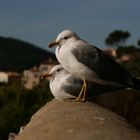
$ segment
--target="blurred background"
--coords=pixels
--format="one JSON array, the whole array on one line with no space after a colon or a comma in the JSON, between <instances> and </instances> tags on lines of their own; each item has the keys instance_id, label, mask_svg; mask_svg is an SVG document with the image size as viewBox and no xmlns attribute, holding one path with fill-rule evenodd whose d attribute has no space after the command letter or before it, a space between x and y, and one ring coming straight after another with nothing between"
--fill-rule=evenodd
<instances>
[{"instance_id":1,"label":"blurred background","mask_svg":"<svg viewBox=\"0 0 140 140\"><path fill-rule=\"evenodd\" d=\"M53 66L57 64L53 49L48 49L47 47L49 42L53 41L62 30L66 29L70 29L78 33L81 38L98 47L103 50L125 68L134 76L138 78L140 77L140 32L139 28L140 24L140 16L139 12L140 0L108 0L104 1L98 0L85 0L87 1L75 0L68 1L62 0L58 1L52 0L44 0L36 1L32 0L28 1L27 0L21 1L16 0L12 1L4 0L6 1L1 1L0 8L0 140L7 140L10 132L19 133L20 127L26 125L29 121L31 116L42 106L53 98L50 92L47 80L40 80L41 74L50 70ZM140 129L140 119L136 119L136 124ZM137 102L139 107L140 97ZM135 102L135 98L133 98L133 102Z\"/></svg>"}]
</instances>

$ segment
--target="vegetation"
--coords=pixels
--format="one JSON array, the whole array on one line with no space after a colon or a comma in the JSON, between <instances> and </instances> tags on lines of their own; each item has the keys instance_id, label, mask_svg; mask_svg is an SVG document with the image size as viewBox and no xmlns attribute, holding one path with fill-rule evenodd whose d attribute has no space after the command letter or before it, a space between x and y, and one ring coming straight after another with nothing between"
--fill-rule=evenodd
<instances>
[{"instance_id":1,"label":"vegetation","mask_svg":"<svg viewBox=\"0 0 140 140\"><path fill-rule=\"evenodd\" d=\"M135 45L126 45L126 43L127 39L131 36L129 32L127 31L119 30L115 30L111 32L105 40L105 43L110 46L115 47L117 47L117 59L120 59L122 56L127 55L132 58L129 61L125 62L120 62L120 64L124 66L132 75L136 77L140 77L140 50L139 48L134 46ZM138 40L137 44L140 46L140 40Z\"/></svg>"},{"instance_id":2,"label":"vegetation","mask_svg":"<svg viewBox=\"0 0 140 140\"><path fill-rule=\"evenodd\" d=\"M35 65L39 65L42 61L47 60L51 57L51 58L55 59L55 55L42 49L32 44L16 39L10 38L0 37L0 71L18 71L18 72L31 67Z\"/></svg>"},{"instance_id":3,"label":"vegetation","mask_svg":"<svg viewBox=\"0 0 140 140\"><path fill-rule=\"evenodd\" d=\"M137 43L138 45L139 47L140 45L140 38Z\"/></svg>"},{"instance_id":4,"label":"vegetation","mask_svg":"<svg viewBox=\"0 0 140 140\"><path fill-rule=\"evenodd\" d=\"M117 53L118 57L122 56L122 55L127 53L128 54L135 53L133 52L140 51L139 49L132 45L124 47L118 47L117 49Z\"/></svg>"},{"instance_id":5,"label":"vegetation","mask_svg":"<svg viewBox=\"0 0 140 140\"><path fill-rule=\"evenodd\" d=\"M135 47L136 46L131 45L131 46L122 47L118 47L117 52L118 58L120 58L124 55L129 55L134 58L132 58L132 59L126 62L121 62L120 64L124 66L134 77L140 77L140 49Z\"/></svg>"},{"instance_id":6,"label":"vegetation","mask_svg":"<svg viewBox=\"0 0 140 140\"><path fill-rule=\"evenodd\" d=\"M27 124L27 122L29 122L31 116L42 106L47 102L53 98L52 95L49 90L47 81L43 81L40 85L32 90L27 90L22 87L19 83L14 83L10 85L1 85L0 88L0 138L1 140L5 140L9 139L7 137L10 132L15 132L16 134L19 130L20 126L23 126Z\"/></svg>"},{"instance_id":7,"label":"vegetation","mask_svg":"<svg viewBox=\"0 0 140 140\"><path fill-rule=\"evenodd\" d=\"M114 46L118 47L121 46L125 46L126 44L126 40L130 37L130 33L128 31L116 30L112 32L111 32L105 40L105 43L110 46Z\"/></svg>"}]
</instances>

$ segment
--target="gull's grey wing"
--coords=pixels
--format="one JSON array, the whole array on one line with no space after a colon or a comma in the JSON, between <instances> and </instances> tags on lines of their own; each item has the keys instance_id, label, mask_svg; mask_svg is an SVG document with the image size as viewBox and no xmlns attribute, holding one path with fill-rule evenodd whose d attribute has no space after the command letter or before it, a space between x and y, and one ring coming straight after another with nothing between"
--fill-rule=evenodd
<instances>
[{"instance_id":1,"label":"gull's grey wing","mask_svg":"<svg viewBox=\"0 0 140 140\"><path fill-rule=\"evenodd\" d=\"M62 86L62 88L65 92L75 96L78 96L79 94L83 83L82 80L76 78L72 76L68 78L66 83Z\"/></svg>"},{"instance_id":2,"label":"gull's grey wing","mask_svg":"<svg viewBox=\"0 0 140 140\"><path fill-rule=\"evenodd\" d=\"M114 81L125 85L132 86L133 83L132 82L131 75L116 62L110 57L107 55L101 50L94 46L93 46L86 44L82 44L84 45L79 44L76 48L72 50L73 55L75 56L77 60L85 65L98 74L101 79L109 81Z\"/></svg>"},{"instance_id":3,"label":"gull's grey wing","mask_svg":"<svg viewBox=\"0 0 140 140\"><path fill-rule=\"evenodd\" d=\"M88 82L87 85L87 98L90 97L95 97L109 92L121 89L126 88L125 86L121 86L107 85L98 84L93 82ZM66 91L65 92L75 96L78 97L79 94L81 90L83 83L83 81L74 77L75 76L72 76L68 78L66 83L62 86L62 90Z\"/></svg>"}]
</instances>

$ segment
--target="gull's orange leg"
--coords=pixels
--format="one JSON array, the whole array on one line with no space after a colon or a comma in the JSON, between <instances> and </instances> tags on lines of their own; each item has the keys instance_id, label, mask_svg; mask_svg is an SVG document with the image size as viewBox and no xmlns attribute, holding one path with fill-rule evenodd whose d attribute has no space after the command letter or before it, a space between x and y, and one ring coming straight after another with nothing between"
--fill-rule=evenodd
<instances>
[{"instance_id":1,"label":"gull's orange leg","mask_svg":"<svg viewBox=\"0 0 140 140\"><path fill-rule=\"evenodd\" d=\"M84 78L83 80L83 84L79 95L76 99L76 101L84 102L85 101L86 93L87 84Z\"/></svg>"},{"instance_id":2,"label":"gull's orange leg","mask_svg":"<svg viewBox=\"0 0 140 140\"><path fill-rule=\"evenodd\" d=\"M87 88L87 84L85 80L86 79L83 80L84 88L82 100L83 102L86 101L86 94Z\"/></svg>"}]
</instances>

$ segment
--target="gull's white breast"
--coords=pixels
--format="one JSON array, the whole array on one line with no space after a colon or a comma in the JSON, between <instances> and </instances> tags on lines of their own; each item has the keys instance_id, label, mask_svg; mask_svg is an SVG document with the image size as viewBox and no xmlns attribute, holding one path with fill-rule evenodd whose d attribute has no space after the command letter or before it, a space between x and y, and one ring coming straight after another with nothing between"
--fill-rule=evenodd
<instances>
[{"instance_id":1,"label":"gull's white breast","mask_svg":"<svg viewBox=\"0 0 140 140\"><path fill-rule=\"evenodd\" d=\"M64 84L66 84L67 80L68 79L70 75L63 76L59 75L55 77L53 77L55 78L50 81L50 89L55 98L61 101L66 100L72 98L74 98L74 96L70 95L70 94L65 92L63 88Z\"/></svg>"},{"instance_id":2,"label":"gull's white breast","mask_svg":"<svg viewBox=\"0 0 140 140\"><path fill-rule=\"evenodd\" d=\"M94 78L98 77L96 73L83 64L78 61L77 60L74 55L73 56L72 50L76 48L77 49L78 49L76 45L76 41L75 43L72 43L68 44L68 43L61 46L61 48L58 48L57 46L56 51L56 56L59 62L65 70L66 70L70 73L77 77L88 79L90 81L92 81L92 77L94 76Z\"/></svg>"}]
</instances>

